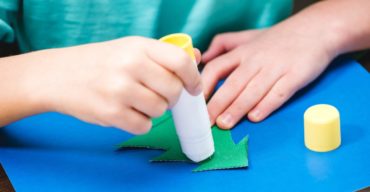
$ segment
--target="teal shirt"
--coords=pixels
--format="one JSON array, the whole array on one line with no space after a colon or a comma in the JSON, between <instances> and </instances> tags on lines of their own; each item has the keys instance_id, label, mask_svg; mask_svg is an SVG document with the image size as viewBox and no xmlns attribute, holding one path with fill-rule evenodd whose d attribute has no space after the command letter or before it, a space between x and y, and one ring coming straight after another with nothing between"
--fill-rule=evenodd
<instances>
[{"instance_id":1,"label":"teal shirt","mask_svg":"<svg viewBox=\"0 0 370 192\"><path fill-rule=\"evenodd\" d=\"M290 15L292 10L292 0L47 0L0 0L0 41L7 42L17 41L22 52L51 48L61 47L110 40L126 36L137 35L156 38L172 33L184 32L192 36L195 45L203 51L216 33L266 27L270 26L284 19Z\"/></svg>"}]
</instances>

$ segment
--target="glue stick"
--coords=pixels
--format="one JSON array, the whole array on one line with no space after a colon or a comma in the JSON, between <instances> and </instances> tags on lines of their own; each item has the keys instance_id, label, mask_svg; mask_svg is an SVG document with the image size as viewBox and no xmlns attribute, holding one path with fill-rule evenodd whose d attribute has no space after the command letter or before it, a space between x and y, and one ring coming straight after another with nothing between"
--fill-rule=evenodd
<instances>
[{"instance_id":1,"label":"glue stick","mask_svg":"<svg viewBox=\"0 0 370 192\"><path fill-rule=\"evenodd\" d=\"M180 142L183 153L191 160L195 162L200 162L210 157L215 152L214 143L211 131L211 126L203 93L196 96L191 96L184 88L178 101L171 110L175 125L177 134ZM190 36L186 34L173 34L161 38L160 41L167 43L172 44L181 48L193 59L195 65L196 65L194 52L193 51L192 40Z\"/></svg>"}]
</instances>

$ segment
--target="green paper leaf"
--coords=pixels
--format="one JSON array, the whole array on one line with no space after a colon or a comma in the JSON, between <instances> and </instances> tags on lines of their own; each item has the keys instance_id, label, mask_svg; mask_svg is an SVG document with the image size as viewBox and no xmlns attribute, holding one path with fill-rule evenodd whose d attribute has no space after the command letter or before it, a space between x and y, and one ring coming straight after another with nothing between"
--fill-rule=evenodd
<instances>
[{"instance_id":1,"label":"green paper leaf","mask_svg":"<svg viewBox=\"0 0 370 192\"><path fill-rule=\"evenodd\" d=\"M212 132L215 142L215 152L212 157L207 160L203 161L197 168L193 170L195 172L212 170L223 169L243 168L248 166L247 149L248 136L244 137L236 146L232 139L231 132L228 130L222 130L215 126L212 128Z\"/></svg>"},{"instance_id":2,"label":"green paper leaf","mask_svg":"<svg viewBox=\"0 0 370 192\"><path fill-rule=\"evenodd\" d=\"M143 135L139 135L132 138L119 145L120 148L144 148L157 149L168 150L172 147L173 148L181 148L174 128L173 121L170 115L165 115L153 120L153 127L149 133Z\"/></svg>"},{"instance_id":3,"label":"green paper leaf","mask_svg":"<svg viewBox=\"0 0 370 192\"><path fill-rule=\"evenodd\" d=\"M165 152L159 156L151 160L153 162L182 161L192 162L182 153L181 147L176 132L174 123L170 113L167 112L162 116L153 120L153 126L150 132L144 135L136 136L126 141L119 145L120 148L133 148L131 147L139 148L158 149L165 150ZM230 130L221 130L216 126L212 127L212 132L215 144L215 152L212 157L199 163L200 164L197 168L193 170L195 172L212 170L225 169L242 168L248 166L247 147L248 137L243 138L237 145L233 141Z\"/></svg>"},{"instance_id":4,"label":"green paper leaf","mask_svg":"<svg viewBox=\"0 0 370 192\"><path fill-rule=\"evenodd\" d=\"M152 119L152 127L155 127L167 120L171 118L172 117L170 111L166 111L163 115L157 118Z\"/></svg>"},{"instance_id":5,"label":"green paper leaf","mask_svg":"<svg viewBox=\"0 0 370 192\"><path fill-rule=\"evenodd\" d=\"M177 147L175 148L171 148L163 153L163 154L159 156L152 159L151 162L158 162L175 161L181 161L190 162L190 160L182 153L181 148L177 148Z\"/></svg>"}]
</instances>

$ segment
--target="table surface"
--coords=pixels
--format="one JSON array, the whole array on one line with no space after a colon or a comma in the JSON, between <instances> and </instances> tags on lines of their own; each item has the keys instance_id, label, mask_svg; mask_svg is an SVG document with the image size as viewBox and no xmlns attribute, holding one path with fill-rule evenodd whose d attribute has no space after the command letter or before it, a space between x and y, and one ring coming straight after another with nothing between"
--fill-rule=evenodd
<instances>
[{"instance_id":1,"label":"table surface","mask_svg":"<svg viewBox=\"0 0 370 192\"><path fill-rule=\"evenodd\" d=\"M115 145L131 137L131 135L117 129L101 127L85 123L71 117L55 113L48 113L30 117L12 124L0 130L0 161L17 191L122 191L129 190L142 191L146 190L179 191L205 191L237 190L268 191L274 190L325 191L353 191L370 185L370 75L357 63L346 59L336 62L317 80L299 93L289 102L270 117L261 123L242 122L231 132L236 143L246 135L250 135L249 146L249 165L248 169L213 171L197 173L190 172L196 165L188 163L150 163L149 160L162 152L154 150L132 150L116 151ZM305 148L303 141L303 113L310 105L325 103L336 106L341 114L342 145L335 151L324 153L312 152Z\"/></svg>"}]
</instances>

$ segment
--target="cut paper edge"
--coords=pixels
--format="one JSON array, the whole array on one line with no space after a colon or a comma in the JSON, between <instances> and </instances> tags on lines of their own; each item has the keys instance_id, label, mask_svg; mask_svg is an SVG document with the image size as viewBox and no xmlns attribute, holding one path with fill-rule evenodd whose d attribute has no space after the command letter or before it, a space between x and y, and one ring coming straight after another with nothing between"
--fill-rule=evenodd
<instances>
[{"instance_id":1,"label":"cut paper edge","mask_svg":"<svg viewBox=\"0 0 370 192\"><path fill-rule=\"evenodd\" d=\"M222 170L239 169L248 167L248 135L246 136L236 144L232 138L230 130L222 130L215 126L212 127L212 134L215 140L215 154L207 160L197 163L190 161L182 152L175 130L173 122L170 112L167 112L162 116L153 120L153 125L152 129L158 129L158 131L150 132L146 134L133 137L118 145L118 150L131 149L137 149L162 150L164 152L158 156L148 160L153 163L178 162L184 162L199 165L191 172L200 172L218 170ZM163 139L167 143L156 143L155 136L163 136L158 138L158 140ZM169 131L165 134L161 134L165 131ZM177 137L174 139L170 138Z\"/></svg>"},{"instance_id":2,"label":"cut paper edge","mask_svg":"<svg viewBox=\"0 0 370 192\"><path fill-rule=\"evenodd\" d=\"M228 166L209 166L209 167L205 164L201 164L196 168L191 171L194 172L202 172L207 171L222 170L239 169L244 168L248 168L249 164L248 157L248 143L249 137L248 135L242 139L237 145L236 143L236 147L232 152L228 153L232 155L235 153L239 151L241 151L237 149L244 148L244 154L242 154L240 155L241 159L243 159L239 165L236 164ZM206 163L208 162L203 162Z\"/></svg>"}]
</instances>

